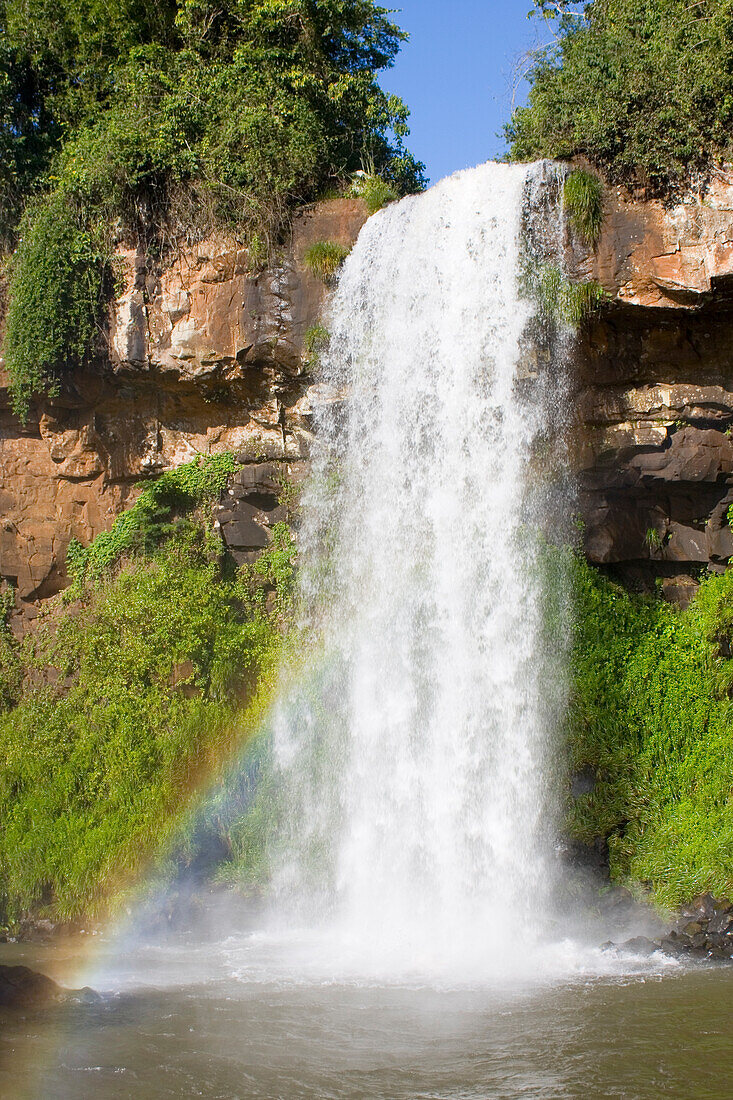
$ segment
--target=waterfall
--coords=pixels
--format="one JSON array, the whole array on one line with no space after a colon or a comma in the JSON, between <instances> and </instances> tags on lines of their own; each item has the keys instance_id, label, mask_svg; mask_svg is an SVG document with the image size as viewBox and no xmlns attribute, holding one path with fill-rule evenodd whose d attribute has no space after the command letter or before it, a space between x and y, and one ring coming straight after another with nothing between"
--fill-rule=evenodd
<instances>
[{"instance_id":1,"label":"waterfall","mask_svg":"<svg viewBox=\"0 0 733 1100\"><path fill-rule=\"evenodd\" d=\"M281 786L283 821L273 853L275 883L281 904L297 902L302 920L322 920L385 967L497 964L507 928L526 945L540 937L552 889L554 824L551 785L553 730L561 688L562 638L547 638L538 544L548 508L547 441L562 393L561 372L532 339L537 307L520 292L533 221L541 218L545 235L557 232L542 212L550 168L488 164L446 179L425 193L390 206L368 220L340 276L327 321L331 339L321 365L312 478L305 496L301 537L303 628L307 677L282 700L276 719L274 755Z\"/></svg>"}]
</instances>

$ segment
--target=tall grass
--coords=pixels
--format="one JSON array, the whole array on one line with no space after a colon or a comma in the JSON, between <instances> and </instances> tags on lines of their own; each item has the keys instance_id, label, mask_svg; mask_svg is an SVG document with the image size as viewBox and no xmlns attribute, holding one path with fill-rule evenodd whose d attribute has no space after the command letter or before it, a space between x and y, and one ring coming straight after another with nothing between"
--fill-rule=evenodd
<instances>
[{"instance_id":1,"label":"tall grass","mask_svg":"<svg viewBox=\"0 0 733 1100\"><path fill-rule=\"evenodd\" d=\"M604 219L603 198L603 185L597 175L578 168L566 177L563 187L563 202L570 221L582 239L591 247L595 247L600 237Z\"/></svg>"}]
</instances>

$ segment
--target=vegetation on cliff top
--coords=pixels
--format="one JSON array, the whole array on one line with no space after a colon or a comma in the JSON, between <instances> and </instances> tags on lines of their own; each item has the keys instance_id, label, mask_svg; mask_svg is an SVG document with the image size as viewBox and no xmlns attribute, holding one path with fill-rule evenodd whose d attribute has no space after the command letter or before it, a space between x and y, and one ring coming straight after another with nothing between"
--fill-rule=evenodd
<instances>
[{"instance_id":1,"label":"vegetation on cliff top","mask_svg":"<svg viewBox=\"0 0 733 1100\"><path fill-rule=\"evenodd\" d=\"M573 566L576 607L576 631L571 663L572 693L569 727L570 765L576 769L590 769L595 781L593 790L574 801L570 815L571 830L578 839L591 843L597 836L608 839L612 875L616 880L648 889L656 902L673 907L704 891L727 897L733 896L733 770L731 766L731 730L733 722L733 572L704 579L694 603L683 613L661 599L632 595L577 558Z\"/></svg>"},{"instance_id":2,"label":"vegetation on cliff top","mask_svg":"<svg viewBox=\"0 0 733 1100\"><path fill-rule=\"evenodd\" d=\"M75 197L85 206L143 227L180 213L184 230L196 209L241 222L260 221L292 198L310 199L319 186L369 165L403 190L421 185L421 168L404 148L407 112L403 102L381 90L376 74L391 65L406 35L389 19L389 10L369 0L166 0L148 5L126 0L110 5L94 0L62 0L52 8L42 0L3 0L3 38L0 74L0 136L7 155L3 162L2 209L11 233L27 193L53 185Z\"/></svg>"},{"instance_id":3,"label":"vegetation on cliff top","mask_svg":"<svg viewBox=\"0 0 733 1100\"><path fill-rule=\"evenodd\" d=\"M157 526L126 558L77 580L76 604L46 612L34 634L20 647L0 628L0 671L6 672L0 697L0 769L0 924L30 911L64 919L105 914L116 906L151 860L188 846L190 859L196 854L187 813L203 782L212 782L248 735L263 704L289 612L294 545L285 525L275 530L273 544L255 564L237 572L211 525L210 508L180 509L177 524ZM198 464L187 469L197 486L207 468ZM219 836L220 848L227 849L227 836Z\"/></svg>"},{"instance_id":4,"label":"vegetation on cliff top","mask_svg":"<svg viewBox=\"0 0 733 1100\"><path fill-rule=\"evenodd\" d=\"M662 193L689 179L690 173L708 170L713 163L731 159L733 152L733 18L728 0L595 0L581 5L570 0L539 0L533 12L553 21L553 44L536 52L528 78L531 85L528 105L516 109L506 130L514 160L584 155L614 180L640 182Z\"/></svg>"},{"instance_id":5,"label":"vegetation on cliff top","mask_svg":"<svg viewBox=\"0 0 733 1100\"><path fill-rule=\"evenodd\" d=\"M25 416L30 396L93 351L93 333L102 321L100 293L109 283L108 256L113 238L132 233L148 248L162 249L179 237L199 238L216 226L229 226L261 256L276 241L292 204L313 199L324 186L348 180L364 166L381 179L382 197L422 187L422 166L404 149L408 112L400 98L384 93L377 80L378 71L390 67L406 35L389 19L390 11L370 0L161 0L147 6L128 0L109 5L96 0L62 0L51 8L44 0L0 0L0 151L0 238L9 249L22 239L11 269L6 355L17 411Z\"/></svg>"}]
</instances>

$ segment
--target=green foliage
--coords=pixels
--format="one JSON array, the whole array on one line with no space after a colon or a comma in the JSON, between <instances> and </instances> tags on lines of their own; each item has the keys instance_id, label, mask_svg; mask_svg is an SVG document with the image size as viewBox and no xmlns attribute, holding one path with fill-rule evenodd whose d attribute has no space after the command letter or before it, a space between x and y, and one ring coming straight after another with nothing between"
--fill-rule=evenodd
<instances>
[{"instance_id":1,"label":"green foliage","mask_svg":"<svg viewBox=\"0 0 733 1100\"><path fill-rule=\"evenodd\" d=\"M45 0L0 0L0 244L21 241L10 271L9 308L5 349L15 410L25 421L32 397L57 384L66 369L90 359L112 282L108 256L111 239L127 233L160 252L182 237L199 239L216 227L227 227L247 241L251 271L264 265L288 220L291 205L312 199L326 182L345 179L366 162L379 174L367 187L370 205L424 185L422 168L404 148L408 112L400 99L383 92L376 75L392 64L405 35L389 18L389 10L365 0L158 0L151 6L128 0L111 5L97 0L60 0L52 9Z\"/></svg>"},{"instance_id":2,"label":"green foliage","mask_svg":"<svg viewBox=\"0 0 733 1100\"><path fill-rule=\"evenodd\" d=\"M582 239L591 247L595 247L600 236L603 223L603 186L597 175L581 170L575 170L566 177L563 187L563 203L572 224Z\"/></svg>"},{"instance_id":3,"label":"green foliage","mask_svg":"<svg viewBox=\"0 0 733 1100\"><path fill-rule=\"evenodd\" d=\"M663 545L663 538L655 528L649 527L645 534L645 544L652 553L660 550Z\"/></svg>"},{"instance_id":4,"label":"green foliage","mask_svg":"<svg viewBox=\"0 0 733 1100\"><path fill-rule=\"evenodd\" d=\"M728 0L705 0L692 4L685 0L594 0L587 4L538 4L545 15L560 17L553 45L535 53L528 106L516 109L506 130L514 160L583 155L614 179L642 181L658 192L673 189L693 172L708 169L713 162L730 159L733 148L733 38Z\"/></svg>"},{"instance_id":5,"label":"green foliage","mask_svg":"<svg viewBox=\"0 0 733 1100\"><path fill-rule=\"evenodd\" d=\"M524 265L521 280L522 292L533 299L537 305L541 317L550 324L559 324L575 329L597 309L604 299L605 293L598 282L572 283L567 280L558 266L547 263L536 264L530 261Z\"/></svg>"},{"instance_id":6,"label":"green foliage","mask_svg":"<svg viewBox=\"0 0 733 1100\"><path fill-rule=\"evenodd\" d=\"M576 633L572 662L572 703L569 721L570 764L576 768L592 768L597 780L592 792L577 799L569 811L573 835L588 843L598 836L608 837L612 872L616 879L649 889L657 903L674 907L704 889L726 897L733 891L733 788L730 751L733 716L733 670L728 639L733 637L733 572L706 579L688 610L682 613L665 602L629 594L578 559L573 562L576 603Z\"/></svg>"},{"instance_id":7,"label":"green foliage","mask_svg":"<svg viewBox=\"0 0 733 1100\"><path fill-rule=\"evenodd\" d=\"M7 919L17 919L25 910L45 910L57 918L101 916L120 905L150 863L195 845L196 816L190 813L201 790L218 777L254 730L253 706L260 716L271 702L271 680L282 638L274 618L251 600L247 586L227 575L221 555L212 553L211 532L193 522L167 541L152 558L129 560L120 572L87 589L81 604L52 621L36 639L25 694L15 709L0 717L0 890ZM278 533L267 565L261 568L279 609L285 609L291 596L277 586L291 584L284 534Z\"/></svg>"},{"instance_id":8,"label":"green foliage","mask_svg":"<svg viewBox=\"0 0 733 1100\"><path fill-rule=\"evenodd\" d=\"M15 604L15 590L12 585L8 584L0 588L0 627L5 627L11 614Z\"/></svg>"},{"instance_id":9,"label":"green foliage","mask_svg":"<svg viewBox=\"0 0 733 1100\"><path fill-rule=\"evenodd\" d=\"M399 193L394 185L373 174L362 172L355 175L349 193L364 200L370 216L388 204L399 198Z\"/></svg>"},{"instance_id":10,"label":"green foliage","mask_svg":"<svg viewBox=\"0 0 733 1100\"><path fill-rule=\"evenodd\" d=\"M287 524L280 521L272 526L272 544L259 555L256 562L240 567L240 578L248 594L248 604L253 611L270 612L276 622L282 623L289 620L292 609L295 574L295 564L296 548L293 536Z\"/></svg>"},{"instance_id":11,"label":"green foliage","mask_svg":"<svg viewBox=\"0 0 733 1100\"><path fill-rule=\"evenodd\" d=\"M309 270L320 279L327 283L332 280L340 266L348 255L350 250L337 242L329 240L316 242L305 251L304 261Z\"/></svg>"},{"instance_id":12,"label":"green foliage","mask_svg":"<svg viewBox=\"0 0 733 1100\"><path fill-rule=\"evenodd\" d=\"M101 325L105 299L105 286L109 279L108 252L99 232L90 229L83 224L73 203L59 193L47 201L33 204L27 210L21 228L21 238L11 265L11 280L3 351L8 371L14 411L26 421L31 398L54 384L64 369L84 362L89 356L95 335Z\"/></svg>"},{"instance_id":13,"label":"green foliage","mask_svg":"<svg viewBox=\"0 0 733 1100\"><path fill-rule=\"evenodd\" d=\"M17 644L14 639L8 626L8 620L15 602L15 591L13 587L9 586L0 589L0 713L13 705L20 696L22 684L22 671Z\"/></svg>"},{"instance_id":14,"label":"green foliage","mask_svg":"<svg viewBox=\"0 0 733 1100\"><path fill-rule=\"evenodd\" d=\"M67 563L73 582L67 593L67 599L80 595L87 581L97 581L124 556L136 552L149 552L175 530L175 522L197 507L215 501L223 492L229 478L239 467L231 453L224 452L206 457L199 456L193 461L165 473L144 489L132 507L118 515L109 531L100 533L86 549L77 540L72 538L67 553Z\"/></svg>"},{"instance_id":15,"label":"green foliage","mask_svg":"<svg viewBox=\"0 0 733 1100\"><path fill-rule=\"evenodd\" d=\"M318 364L321 354L327 350L330 342L330 333L322 324L318 323L308 328L305 334L304 341L304 347L307 359L307 364L311 369Z\"/></svg>"},{"instance_id":16,"label":"green foliage","mask_svg":"<svg viewBox=\"0 0 733 1100\"><path fill-rule=\"evenodd\" d=\"M32 186L56 181L94 209L149 229L173 221L174 232L200 217L202 232L211 219L275 230L290 200L310 198L327 180L352 174L366 158L401 190L422 187L422 167L404 150L408 112L399 98L383 92L376 75L391 65L406 35L390 19L388 10L368 0L159 0L150 6L129 0L110 5L97 0L62 0L52 8L43 0L3 0L3 42L0 54L0 149L7 154L0 185L12 197Z\"/></svg>"},{"instance_id":17,"label":"green foliage","mask_svg":"<svg viewBox=\"0 0 733 1100\"><path fill-rule=\"evenodd\" d=\"M280 505L286 509L287 515L287 519L289 523L298 518L300 514L300 494L298 485L285 472L281 472L278 478L279 486L278 498Z\"/></svg>"}]
</instances>

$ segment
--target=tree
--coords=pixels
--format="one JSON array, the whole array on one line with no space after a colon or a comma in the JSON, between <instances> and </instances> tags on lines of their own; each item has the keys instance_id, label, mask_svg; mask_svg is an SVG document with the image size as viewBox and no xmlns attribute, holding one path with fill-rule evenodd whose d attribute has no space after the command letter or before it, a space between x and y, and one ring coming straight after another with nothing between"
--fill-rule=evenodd
<instances>
[{"instance_id":1,"label":"tree","mask_svg":"<svg viewBox=\"0 0 733 1100\"><path fill-rule=\"evenodd\" d=\"M583 154L617 180L637 180L654 192L667 193L683 183L691 173L706 172L714 162L728 158L733 150L733 14L728 0L594 0L583 8L560 0L540 0L536 11L557 17L556 42L538 53L530 77L529 105L516 110L507 129L513 159Z\"/></svg>"}]
</instances>

